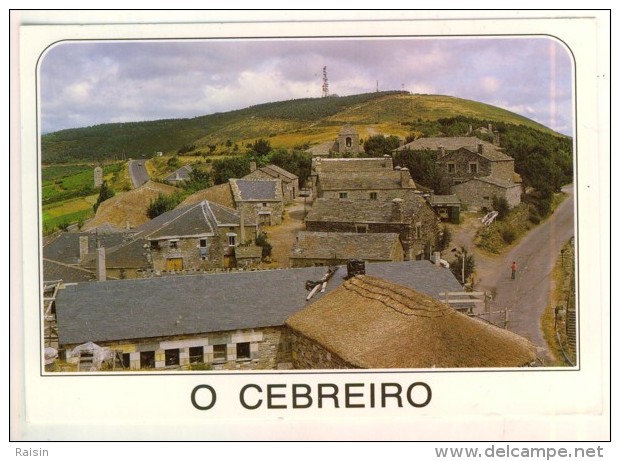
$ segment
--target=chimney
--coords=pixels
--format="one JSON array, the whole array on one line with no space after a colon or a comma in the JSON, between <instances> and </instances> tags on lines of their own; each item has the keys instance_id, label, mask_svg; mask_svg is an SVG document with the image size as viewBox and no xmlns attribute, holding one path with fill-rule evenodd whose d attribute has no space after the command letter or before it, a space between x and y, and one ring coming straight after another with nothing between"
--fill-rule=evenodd
<instances>
[{"instance_id":1,"label":"chimney","mask_svg":"<svg viewBox=\"0 0 620 461\"><path fill-rule=\"evenodd\" d=\"M97 278L98 281L105 281L106 279L105 251L105 247L98 247L97 250L96 268Z\"/></svg>"},{"instance_id":2,"label":"chimney","mask_svg":"<svg viewBox=\"0 0 620 461\"><path fill-rule=\"evenodd\" d=\"M401 188L407 188L409 185L411 178L408 168L404 167L400 169L400 176Z\"/></svg>"},{"instance_id":3,"label":"chimney","mask_svg":"<svg viewBox=\"0 0 620 461\"><path fill-rule=\"evenodd\" d=\"M442 145L440 145L439 148L439 157L443 157L445 154L445 147Z\"/></svg>"},{"instance_id":4,"label":"chimney","mask_svg":"<svg viewBox=\"0 0 620 461\"><path fill-rule=\"evenodd\" d=\"M393 163L392 156L388 154L386 154L383 156L384 160L383 167L392 170L393 168Z\"/></svg>"},{"instance_id":5,"label":"chimney","mask_svg":"<svg viewBox=\"0 0 620 461\"><path fill-rule=\"evenodd\" d=\"M256 162L252 161L251 163L250 161L250 171L251 173L255 171L256 171L257 167Z\"/></svg>"},{"instance_id":6,"label":"chimney","mask_svg":"<svg viewBox=\"0 0 620 461\"><path fill-rule=\"evenodd\" d=\"M392 222L402 222L403 218L403 212L402 207L403 203L403 199L397 198L396 198L392 200Z\"/></svg>"},{"instance_id":7,"label":"chimney","mask_svg":"<svg viewBox=\"0 0 620 461\"><path fill-rule=\"evenodd\" d=\"M246 241L245 226L245 222L244 215L243 206L241 206L239 211L240 221L240 245L244 245Z\"/></svg>"},{"instance_id":8,"label":"chimney","mask_svg":"<svg viewBox=\"0 0 620 461\"><path fill-rule=\"evenodd\" d=\"M436 265L440 265L441 254L437 251L435 251L431 256L431 262L432 262Z\"/></svg>"},{"instance_id":9,"label":"chimney","mask_svg":"<svg viewBox=\"0 0 620 461\"><path fill-rule=\"evenodd\" d=\"M477 149L479 154L483 154L484 150L484 147L482 143L478 143L478 149Z\"/></svg>"},{"instance_id":10,"label":"chimney","mask_svg":"<svg viewBox=\"0 0 620 461\"><path fill-rule=\"evenodd\" d=\"M347 263L347 279L353 277L357 275L365 275L365 261L361 260L349 260Z\"/></svg>"},{"instance_id":11,"label":"chimney","mask_svg":"<svg viewBox=\"0 0 620 461\"><path fill-rule=\"evenodd\" d=\"M79 239L79 262L83 262L86 255L88 255L89 245L89 237L87 236L80 236Z\"/></svg>"}]
</instances>

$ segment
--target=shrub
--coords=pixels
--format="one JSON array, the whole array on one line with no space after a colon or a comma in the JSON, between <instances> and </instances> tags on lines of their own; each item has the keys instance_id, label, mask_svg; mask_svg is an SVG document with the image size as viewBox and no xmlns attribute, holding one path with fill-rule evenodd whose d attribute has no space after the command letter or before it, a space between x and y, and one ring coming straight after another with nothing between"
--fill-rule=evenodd
<instances>
[{"instance_id":1,"label":"shrub","mask_svg":"<svg viewBox=\"0 0 620 461\"><path fill-rule=\"evenodd\" d=\"M150 203L147 209L147 216L152 219L164 213L173 209L180 203L181 199L181 195L177 193L167 196L160 193L156 199L150 201Z\"/></svg>"},{"instance_id":2,"label":"shrub","mask_svg":"<svg viewBox=\"0 0 620 461\"><path fill-rule=\"evenodd\" d=\"M510 208L507 199L504 197L499 197L494 195L492 198L492 205L494 210L498 212L497 219L501 221L508 215Z\"/></svg>"},{"instance_id":3,"label":"shrub","mask_svg":"<svg viewBox=\"0 0 620 461\"><path fill-rule=\"evenodd\" d=\"M505 228L501 230L501 235L503 240L508 244L510 244L515 241L516 237L517 237L516 233L513 229L509 228Z\"/></svg>"},{"instance_id":4,"label":"shrub","mask_svg":"<svg viewBox=\"0 0 620 461\"><path fill-rule=\"evenodd\" d=\"M262 247L262 258L270 257L272 249L272 245L268 242L266 234L262 231L256 238L256 242L255 240L256 245Z\"/></svg>"}]
</instances>

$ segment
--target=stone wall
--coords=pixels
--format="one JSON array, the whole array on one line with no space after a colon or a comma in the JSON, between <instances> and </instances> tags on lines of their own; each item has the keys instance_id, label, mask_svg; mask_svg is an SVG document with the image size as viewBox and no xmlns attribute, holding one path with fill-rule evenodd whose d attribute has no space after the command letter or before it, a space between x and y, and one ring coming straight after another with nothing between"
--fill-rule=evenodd
<instances>
[{"instance_id":1,"label":"stone wall","mask_svg":"<svg viewBox=\"0 0 620 461\"><path fill-rule=\"evenodd\" d=\"M492 177L500 179L507 181L512 182L514 177L514 160L508 160L504 161L500 161L492 162L491 175Z\"/></svg>"},{"instance_id":2,"label":"stone wall","mask_svg":"<svg viewBox=\"0 0 620 461\"><path fill-rule=\"evenodd\" d=\"M284 327L269 327L242 330L160 338L153 338L131 341L98 342L98 345L120 351L124 354L129 354L130 370L140 370L140 352L153 352L155 357L154 368L159 369L185 369L190 367L190 348L202 347L202 359L199 363L204 364L215 370L262 370L290 368L292 361L289 334L288 329ZM179 365L167 365L165 361L166 350L178 350L179 354ZM237 347L238 343L249 343L249 357L245 358L237 357ZM214 356L214 346L225 346L226 357L218 360ZM66 350L72 350L76 345L65 345Z\"/></svg>"},{"instance_id":3,"label":"stone wall","mask_svg":"<svg viewBox=\"0 0 620 461\"><path fill-rule=\"evenodd\" d=\"M459 150L448 153L439 160L437 162L438 171L442 176L450 178L454 180L464 181L476 177L482 177L491 175L491 162L483 157L466 149L459 149ZM470 165L476 164L476 171L472 172ZM449 165L454 164L454 171L450 172Z\"/></svg>"},{"instance_id":4,"label":"stone wall","mask_svg":"<svg viewBox=\"0 0 620 461\"><path fill-rule=\"evenodd\" d=\"M356 368L347 363L337 355L332 353L320 345L301 334L295 331L291 331L290 336L292 355L292 364L294 369L349 369Z\"/></svg>"},{"instance_id":5,"label":"stone wall","mask_svg":"<svg viewBox=\"0 0 620 461\"><path fill-rule=\"evenodd\" d=\"M347 193L347 199L363 200L367 200L390 201L396 198L399 198L405 200L410 200L415 194L415 189L375 189L377 190L369 189L362 189L364 190L356 189L351 190L345 189L339 190L318 190L319 198L334 198L336 199L341 198L339 193L343 192ZM374 192L376 194L376 198L372 199L370 194Z\"/></svg>"},{"instance_id":6,"label":"stone wall","mask_svg":"<svg viewBox=\"0 0 620 461\"><path fill-rule=\"evenodd\" d=\"M508 189L482 181L477 180L474 180L453 186L453 193L456 194L463 204L467 205L471 209L492 209L492 200L493 196L502 197L506 198L510 207L514 207L520 204L521 198L521 189L520 185L516 184Z\"/></svg>"},{"instance_id":7,"label":"stone wall","mask_svg":"<svg viewBox=\"0 0 620 461\"><path fill-rule=\"evenodd\" d=\"M277 225L282 223L284 208L282 201L260 202L253 202L240 202L236 204L237 211L243 210L245 216L256 216L260 224L270 226Z\"/></svg>"}]
</instances>

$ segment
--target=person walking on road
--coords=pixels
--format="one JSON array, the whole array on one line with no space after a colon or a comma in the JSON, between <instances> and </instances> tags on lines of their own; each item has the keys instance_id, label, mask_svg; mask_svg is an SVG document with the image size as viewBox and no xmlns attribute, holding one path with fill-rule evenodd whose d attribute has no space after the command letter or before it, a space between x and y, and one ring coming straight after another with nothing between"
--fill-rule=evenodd
<instances>
[{"instance_id":1,"label":"person walking on road","mask_svg":"<svg viewBox=\"0 0 620 461\"><path fill-rule=\"evenodd\" d=\"M511 267L511 278L513 281L516 277L516 275L517 265L515 261L513 261Z\"/></svg>"}]
</instances>

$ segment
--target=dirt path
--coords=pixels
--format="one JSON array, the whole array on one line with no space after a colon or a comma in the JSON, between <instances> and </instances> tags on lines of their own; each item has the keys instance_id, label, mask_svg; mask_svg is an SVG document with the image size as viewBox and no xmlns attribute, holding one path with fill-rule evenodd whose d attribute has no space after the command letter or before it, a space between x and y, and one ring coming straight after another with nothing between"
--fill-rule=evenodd
<instances>
[{"instance_id":1,"label":"dirt path","mask_svg":"<svg viewBox=\"0 0 620 461\"><path fill-rule=\"evenodd\" d=\"M294 243L298 231L304 230L305 226L303 221L304 217L304 199L299 197L294 200L292 204L287 206L284 219L281 225L264 228L269 242L272 246L272 267L284 268L290 267L289 254Z\"/></svg>"}]
</instances>

